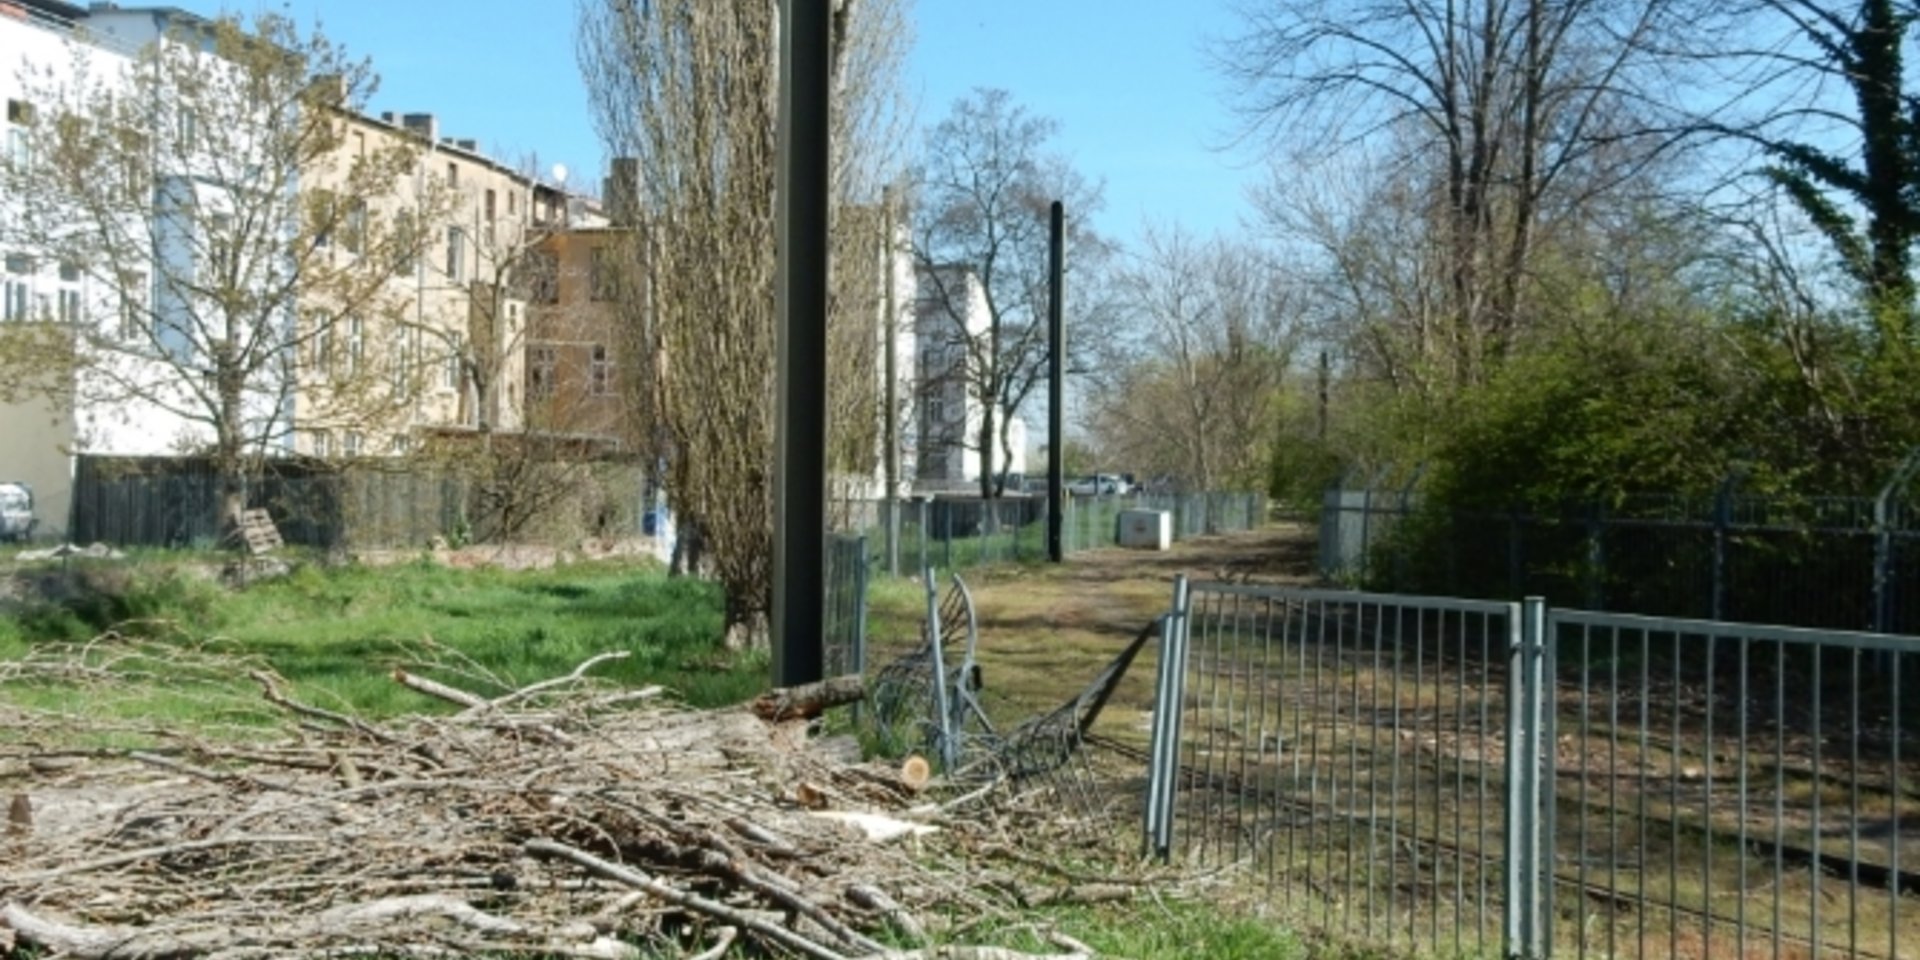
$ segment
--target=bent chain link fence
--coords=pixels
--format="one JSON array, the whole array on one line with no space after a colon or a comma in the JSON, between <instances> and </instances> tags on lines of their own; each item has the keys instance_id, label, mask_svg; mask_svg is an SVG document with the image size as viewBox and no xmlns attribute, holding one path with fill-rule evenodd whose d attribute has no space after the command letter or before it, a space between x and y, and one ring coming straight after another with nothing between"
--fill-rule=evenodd
<instances>
[{"instance_id":1,"label":"bent chain link fence","mask_svg":"<svg viewBox=\"0 0 1920 960\"><path fill-rule=\"evenodd\" d=\"M1150 853L1197 866L1244 865L1251 880L1294 922L1383 944L1450 956L1699 958L1920 957L1920 918L1900 894L1920 887L1920 869L1919 797L1911 738L1915 697L1900 695L1901 666L1920 652L1920 638L1549 609L1540 600L1506 603L1182 582L1163 639L1154 720L1142 833Z\"/></svg>"}]
</instances>

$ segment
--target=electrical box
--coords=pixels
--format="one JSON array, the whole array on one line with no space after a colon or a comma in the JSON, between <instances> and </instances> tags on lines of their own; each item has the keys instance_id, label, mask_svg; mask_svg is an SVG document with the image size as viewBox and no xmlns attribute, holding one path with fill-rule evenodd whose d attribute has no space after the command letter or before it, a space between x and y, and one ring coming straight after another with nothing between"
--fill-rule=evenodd
<instances>
[{"instance_id":1,"label":"electrical box","mask_svg":"<svg viewBox=\"0 0 1920 960\"><path fill-rule=\"evenodd\" d=\"M1171 513L1165 511L1145 510L1125 510L1118 513L1118 542L1121 547L1162 551L1170 549L1172 541Z\"/></svg>"}]
</instances>

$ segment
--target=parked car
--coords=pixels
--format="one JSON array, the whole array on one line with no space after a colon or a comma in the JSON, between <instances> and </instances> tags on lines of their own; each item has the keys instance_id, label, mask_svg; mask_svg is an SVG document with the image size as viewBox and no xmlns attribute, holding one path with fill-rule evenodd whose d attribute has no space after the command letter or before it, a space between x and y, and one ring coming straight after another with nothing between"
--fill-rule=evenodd
<instances>
[{"instance_id":1,"label":"parked car","mask_svg":"<svg viewBox=\"0 0 1920 960\"><path fill-rule=\"evenodd\" d=\"M1068 492L1075 496L1090 496L1113 495L1123 492L1121 488L1122 481L1116 474L1099 474L1073 478L1067 482Z\"/></svg>"},{"instance_id":2,"label":"parked car","mask_svg":"<svg viewBox=\"0 0 1920 960\"><path fill-rule=\"evenodd\" d=\"M23 542L30 539L37 523L34 513L32 491L27 485L15 482L0 482L0 542Z\"/></svg>"}]
</instances>

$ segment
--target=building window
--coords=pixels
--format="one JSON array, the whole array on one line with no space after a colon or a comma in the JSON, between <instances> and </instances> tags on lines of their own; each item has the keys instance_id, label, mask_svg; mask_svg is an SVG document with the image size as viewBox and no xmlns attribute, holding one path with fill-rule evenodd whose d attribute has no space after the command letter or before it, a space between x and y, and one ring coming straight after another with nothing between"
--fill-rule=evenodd
<instances>
[{"instance_id":1,"label":"building window","mask_svg":"<svg viewBox=\"0 0 1920 960\"><path fill-rule=\"evenodd\" d=\"M447 184L450 190L458 190L460 185L459 172L458 164L454 163L449 163L447 169Z\"/></svg>"},{"instance_id":2,"label":"building window","mask_svg":"<svg viewBox=\"0 0 1920 960\"><path fill-rule=\"evenodd\" d=\"M320 326L316 331L312 342L313 346L312 367L329 378L334 375L334 324L325 317L320 317L315 320Z\"/></svg>"},{"instance_id":3,"label":"building window","mask_svg":"<svg viewBox=\"0 0 1920 960\"><path fill-rule=\"evenodd\" d=\"M391 441L390 448L391 453L396 456L403 456L409 453L410 447L409 439L405 434L394 436Z\"/></svg>"},{"instance_id":4,"label":"building window","mask_svg":"<svg viewBox=\"0 0 1920 960\"><path fill-rule=\"evenodd\" d=\"M446 260L445 271L449 279L456 282L463 279L465 238L463 229L456 227L449 227L447 233Z\"/></svg>"},{"instance_id":5,"label":"building window","mask_svg":"<svg viewBox=\"0 0 1920 960\"><path fill-rule=\"evenodd\" d=\"M496 217L496 192L492 189L487 189L484 195L484 241L491 247L497 243L494 224Z\"/></svg>"},{"instance_id":6,"label":"building window","mask_svg":"<svg viewBox=\"0 0 1920 960\"><path fill-rule=\"evenodd\" d=\"M388 362L392 392L396 398L408 394L409 367L407 338L403 332L397 331L393 334L390 354Z\"/></svg>"},{"instance_id":7,"label":"building window","mask_svg":"<svg viewBox=\"0 0 1920 960\"><path fill-rule=\"evenodd\" d=\"M183 153L195 149L197 142L197 118L191 109L180 109L176 115L176 130L179 151Z\"/></svg>"},{"instance_id":8,"label":"building window","mask_svg":"<svg viewBox=\"0 0 1920 960\"><path fill-rule=\"evenodd\" d=\"M120 336L125 342L144 343L150 339L150 331L146 306L148 295L148 282L146 273L137 271L122 271L117 274L120 312Z\"/></svg>"},{"instance_id":9,"label":"building window","mask_svg":"<svg viewBox=\"0 0 1920 960\"><path fill-rule=\"evenodd\" d=\"M612 394L613 366L608 349L605 345L595 344L591 350L591 361L589 369L589 395L599 397Z\"/></svg>"},{"instance_id":10,"label":"building window","mask_svg":"<svg viewBox=\"0 0 1920 960\"><path fill-rule=\"evenodd\" d=\"M603 302L616 299L618 284L617 268L612 249L607 247L596 247L591 250L590 271L591 300Z\"/></svg>"},{"instance_id":11,"label":"building window","mask_svg":"<svg viewBox=\"0 0 1920 960\"><path fill-rule=\"evenodd\" d=\"M443 387L450 390L460 388L464 347L464 337L455 333L451 338L443 369Z\"/></svg>"},{"instance_id":12,"label":"building window","mask_svg":"<svg viewBox=\"0 0 1920 960\"><path fill-rule=\"evenodd\" d=\"M360 374L364 357L364 323L362 317L354 316L348 320L347 354L347 370L349 376L356 376Z\"/></svg>"},{"instance_id":13,"label":"building window","mask_svg":"<svg viewBox=\"0 0 1920 960\"><path fill-rule=\"evenodd\" d=\"M937 435L943 432L946 421L944 400L936 397L929 397L923 401L927 433Z\"/></svg>"},{"instance_id":14,"label":"building window","mask_svg":"<svg viewBox=\"0 0 1920 960\"><path fill-rule=\"evenodd\" d=\"M35 118L35 109L32 102L10 98L7 102L7 111L6 118L8 123L19 126L32 126Z\"/></svg>"},{"instance_id":15,"label":"building window","mask_svg":"<svg viewBox=\"0 0 1920 960\"><path fill-rule=\"evenodd\" d=\"M333 454L332 437L330 431L322 429L313 431L311 444L313 455L319 458L330 458Z\"/></svg>"},{"instance_id":16,"label":"building window","mask_svg":"<svg viewBox=\"0 0 1920 960\"><path fill-rule=\"evenodd\" d=\"M409 210L401 210L395 217L393 235L394 261L394 274L399 277L411 278L416 275L418 247L420 239L413 212Z\"/></svg>"},{"instance_id":17,"label":"building window","mask_svg":"<svg viewBox=\"0 0 1920 960\"><path fill-rule=\"evenodd\" d=\"M558 302L559 287L558 274L559 270L558 257L550 251L538 250L529 253L524 263L525 286L528 300L535 303L553 304Z\"/></svg>"},{"instance_id":18,"label":"building window","mask_svg":"<svg viewBox=\"0 0 1920 960\"><path fill-rule=\"evenodd\" d=\"M346 457L357 457L361 454L362 444L362 434L356 431L346 431L344 439L343 452Z\"/></svg>"},{"instance_id":19,"label":"building window","mask_svg":"<svg viewBox=\"0 0 1920 960\"><path fill-rule=\"evenodd\" d=\"M361 253L367 239L367 208L364 200L354 200L346 211L343 245L348 251L357 255Z\"/></svg>"},{"instance_id":20,"label":"building window","mask_svg":"<svg viewBox=\"0 0 1920 960\"><path fill-rule=\"evenodd\" d=\"M517 214L517 193L510 191L507 195L507 213L512 216Z\"/></svg>"},{"instance_id":21,"label":"building window","mask_svg":"<svg viewBox=\"0 0 1920 960\"><path fill-rule=\"evenodd\" d=\"M8 254L4 260L5 271L10 274L21 275L27 275L35 272L35 266L31 257L23 254Z\"/></svg>"},{"instance_id":22,"label":"building window","mask_svg":"<svg viewBox=\"0 0 1920 960\"><path fill-rule=\"evenodd\" d=\"M26 281L8 277L0 287L0 316L6 321L25 321L28 317L28 287Z\"/></svg>"},{"instance_id":23,"label":"building window","mask_svg":"<svg viewBox=\"0 0 1920 960\"><path fill-rule=\"evenodd\" d=\"M550 346L535 346L530 349L530 360L528 368L528 383L527 392L529 400L543 400L553 396L556 367L556 350Z\"/></svg>"},{"instance_id":24,"label":"building window","mask_svg":"<svg viewBox=\"0 0 1920 960\"><path fill-rule=\"evenodd\" d=\"M62 282L71 283L76 283L80 281L82 272L79 264L72 261L63 261L59 266L59 277Z\"/></svg>"},{"instance_id":25,"label":"building window","mask_svg":"<svg viewBox=\"0 0 1920 960\"><path fill-rule=\"evenodd\" d=\"M58 293L58 312L59 318L63 323L74 324L78 323L82 317L80 308L81 300L79 291L71 288L62 288Z\"/></svg>"}]
</instances>

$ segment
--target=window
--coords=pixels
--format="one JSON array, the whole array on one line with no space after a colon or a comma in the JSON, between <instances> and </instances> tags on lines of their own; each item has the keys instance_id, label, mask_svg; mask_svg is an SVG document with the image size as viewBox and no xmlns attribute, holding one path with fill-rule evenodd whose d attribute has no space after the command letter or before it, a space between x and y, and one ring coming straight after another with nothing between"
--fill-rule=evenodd
<instances>
[{"instance_id":1,"label":"window","mask_svg":"<svg viewBox=\"0 0 1920 960\"><path fill-rule=\"evenodd\" d=\"M313 430L311 444L313 456L321 458L327 458L333 455L332 437L329 430Z\"/></svg>"},{"instance_id":2,"label":"window","mask_svg":"<svg viewBox=\"0 0 1920 960\"><path fill-rule=\"evenodd\" d=\"M617 287L617 269L613 250L608 247L596 247L591 250L590 271L591 300L602 302L616 299Z\"/></svg>"},{"instance_id":3,"label":"window","mask_svg":"<svg viewBox=\"0 0 1920 960\"><path fill-rule=\"evenodd\" d=\"M556 350L550 346L535 346L530 349L527 393L529 400L541 400L549 398L553 395L556 363Z\"/></svg>"},{"instance_id":4,"label":"window","mask_svg":"<svg viewBox=\"0 0 1920 960\"><path fill-rule=\"evenodd\" d=\"M347 371L349 376L357 376L361 372L364 355L364 323L362 317L354 316L348 320L347 354Z\"/></svg>"},{"instance_id":5,"label":"window","mask_svg":"<svg viewBox=\"0 0 1920 960\"><path fill-rule=\"evenodd\" d=\"M394 249L394 274L399 277L414 277L417 271L417 258L419 239L413 211L403 209L395 217L393 241Z\"/></svg>"},{"instance_id":6,"label":"window","mask_svg":"<svg viewBox=\"0 0 1920 960\"><path fill-rule=\"evenodd\" d=\"M0 317L7 321L25 321L28 317L28 286L25 280L8 277L0 287Z\"/></svg>"},{"instance_id":7,"label":"window","mask_svg":"<svg viewBox=\"0 0 1920 960\"><path fill-rule=\"evenodd\" d=\"M457 163L449 163L447 169L447 184L450 190L458 190L459 186L459 168Z\"/></svg>"},{"instance_id":8,"label":"window","mask_svg":"<svg viewBox=\"0 0 1920 960\"><path fill-rule=\"evenodd\" d=\"M943 399L934 397L924 399L924 410L928 433L939 433L943 430L946 420L946 416Z\"/></svg>"},{"instance_id":9,"label":"window","mask_svg":"<svg viewBox=\"0 0 1920 960\"><path fill-rule=\"evenodd\" d=\"M366 242L367 220L367 210L364 200L354 200L346 211L345 233L342 243L348 251L355 254L361 253Z\"/></svg>"},{"instance_id":10,"label":"window","mask_svg":"<svg viewBox=\"0 0 1920 960\"><path fill-rule=\"evenodd\" d=\"M217 215L210 219L206 244L208 251L208 265L214 275L215 283L223 287L234 283L234 261L233 224L232 217L225 215Z\"/></svg>"},{"instance_id":11,"label":"window","mask_svg":"<svg viewBox=\"0 0 1920 960\"><path fill-rule=\"evenodd\" d=\"M537 250L529 253L526 259L524 268L527 299L535 303L552 304L558 302L558 257L550 251Z\"/></svg>"},{"instance_id":12,"label":"window","mask_svg":"<svg viewBox=\"0 0 1920 960\"><path fill-rule=\"evenodd\" d=\"M596 397L607 396L612 393L612 384L613 366L607 346L596 344L591 348L591 361L589 369L589 394Z\"/></svg>"},{"instance_id":13,"label":"window","mask_svg":"<svg viewBox=\"0 0 1920 960\"><path fill-rule=\"evenodd\" d=\"M324 316L315 320L320 325L312 341L313 346L312 367L331 379L334 371L334 326Z\"/></svg>"},{"instance_id":14,"label":"window","mask_svg":"<svg viewBox=\"0 0 1920 960\"><path fill-rule=\"evenodd\" d=\"M31 102L17 99L8 99L6 118L8 123L19 126L33 126L35 119L35 107Z\"/></svg>"},{"instance_id":15,"label":"window","mask_svg":"<svg viewBox=\"0 0 1920 960\"><path fill-rule=\"evenodd\" d=\"M410 392L408 388L409 370L407 339L403 332L397 331L393 334L388 361L391 389L396 397L405 396Z\"/></svg>"},{"instance_id":16,"label":"window","mask_svg":"<svg viewBox=\"0 0 1920 960\"><path fill-rule=\"evenodd\" d=\"M10 274L23 275L32 274L35 270L35 266L31 257L23 254L10 254L5 257L4 261L5 271Z\"/></svg>"},{"instance_id":17,"label":"window","mask_svg":"<svg viewBox=\"0 0 1920 960\"><path fill-rule=\"evenodd\" d=\"M177 144L179 151L184 152L192 151L197 146L197 118L191 110L181 108L176 115L176 130Z\"/></svg>"},{"instance_id":18,"label":"window","mask_svg":"<svg viewBox=\"0 0 1920 960\"><path fill-rule=\"evenodd\" d=\"M331 192L324 190L316 190L309 196L308 203L309 230L312 234L312 243L317 248L326 248L331 246L335 218L337 214L337 200Z\"/></svg>"},{"instance_id":19,"label":"window","mask_svg":"<svg viewBox=\"0 0 1920 960\"><path fill-rule=\"evenodd\" d=\"M62 282L69 283L78 283L81 278L81 268L78 263L71 261L62 261L59 266L59 277Z\"/></svg>"},{"instance_id":20,"label":"window","mask_svg":"<svg viewBox=\"0 0 1920 960\"><path fill-rule=\"evenodd\" d=\"M352 134L353 152L354 156L363 158L366 154L366 143L364 133L360 131L354 131Z\"/></svg>"},{"instance_id":21,"label":"window","mask_svg":"<svg viewBox=\"0 0 1920 960\"><path fill-rule=\"evenodd\" d=\"M81 318L81 300L79 291L71 288L64 288L58 291L58 317L61 322L69 324L77 324Z\"/></svg>"},{"instance_id":22,"label":"window","mask_svg":"<svg viewBox=\"0 0 1920 960\"><path fill-rule=\"evenodd\" d=\"M517 214L517 193L509 192L507 196L507 213L512 216Z\"/></svg>"},{"instance_id":23,"label":"window","mask_svg":"<svg viewBox=\"0 0 1920 960\"><path fill-rule=\"evenodd\" d=\"M457 282L463 278L464 264L464 231L458 227L449 227L447 233L446 262L445 271L449 279Z\"/></svg>"},{"instance_id":24,"label":"window","mask_svg":"<svg viewBox=\"0 0 1920 960\"><path fill-rule=\"evenodd\" d=\"M31 166L31 149L27 131L18 127L10 127L7 132L7 157L11 164L20 168L25 168Z\"/></svg>"},{"instance_id":25,"label":"window","mask_svg":"<svg viewBox=\"0 0 1920 960\"><path fill-rule=\"evenodd\" d=\"M136 343L144 343L150 339L146 305L148 293L147 276L144 272L124 271L118 275L120 302L120 335L123 340Z\"/></svg>"},{"instance_id":26,"label":"window","mask_svg":"<svg viewBox=\"0 0 1920 960\"><path fill-rule=\"evenodd\" d=\"M456 333L451 339L449 349L445 359L443 371L443 388L448 389L458 389L461 383L462 366L464 350L464 338Z\"/></svg>"},{"instance_id":27,"label":"window","mask_svg":"<svg viewBox=\"0 0 1920 960\"><path fill-rule=\"evenodd\" d=\"M410 445L409 439L405 434L394 436L391 441L390 448L390 452L396 456L403 456L409 453Z\"/></svg>"},{"instance_id":28,"label":"window","mask_svg":"<svg viewBox=\"0 0 1920 960\"><path fill-rule=\"evenodd\" d=\"M359 457L362 447L362 434L356 431L346 431L344 439L343 452L346 457Z\"/></svg>"}]
</instances>

